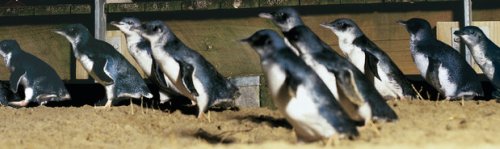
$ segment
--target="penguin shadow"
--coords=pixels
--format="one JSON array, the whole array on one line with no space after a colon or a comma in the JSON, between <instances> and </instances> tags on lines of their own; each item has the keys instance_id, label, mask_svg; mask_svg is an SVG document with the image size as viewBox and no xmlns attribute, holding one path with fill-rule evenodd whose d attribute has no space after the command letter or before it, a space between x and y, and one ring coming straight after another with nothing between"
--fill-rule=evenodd
<instances>
[{"instance_id":1,"label":"penguin shadow","mask_svg":"<svg viewBox=\"0 0 500 149\"><path fill-rule=\"evenodd\" d=\"M215 134L208 132L201 128L199 128L196 132L188 134L187 135L191 137L203 140L210 144L230 144L235 142L236 141L232 138L229 138L225 133L217 134Z\"/></svg>"},{"instance_id":2,"label":"penguin shadow","mask_svg":"<svg viewBox=\"0 0 500 149\"><path fill-rule=\"evenodd\" d=\"M236 117L234 118L240 121L249 121L253 123L267 125L274 128L283 127L281 128L291 129L293 128L288 121L284 118L275 118L271 116L263 115L248 115L244 116Z\"/></svg>"}]
</instances>

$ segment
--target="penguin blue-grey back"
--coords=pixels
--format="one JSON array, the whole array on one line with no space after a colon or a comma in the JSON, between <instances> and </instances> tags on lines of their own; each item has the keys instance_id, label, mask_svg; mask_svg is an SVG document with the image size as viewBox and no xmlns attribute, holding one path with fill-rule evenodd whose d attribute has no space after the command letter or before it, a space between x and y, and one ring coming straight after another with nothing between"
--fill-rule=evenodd
<instances>
[{"instance_id":1,"label":"penguin blue-grey back","mask_svg":"<svg viewBox=\"0 0 500 149\"><path fill-rule=\"evenodd\" d=\"M306 142L324 140L336 136L341 136L352 137L358 135L355 122L351 120L332 94L321 80L311 68L307 66L304 62L287 47L282 38L276 32L266 29L258 31L246 39L242 40L250 45L260 56L261 60L261 64L268 82L270 92L274 102L280 111L284 114L288 121L294 128L298 140Z\"/></svg>"},{"instance_id":2,"label":"penguin blue-grey back","mask_svg":"<svg viewBox=\"0 0 500 149\"><path fill-rule=\"evenodd\" d=\"M19 107L27 106L31 102L35 102L42 105L50 101L58 101L69 100L70 96L64 85L64 84L59 76L52 67L40 59L30 54L23 51L15 40L4 40L0 42L0 54L4 59L5 64L9 69L11 73L9 81L11 91L16 94L18 91L19 86L24 86L25 100L9 102L9 105Z\"/></svg>"},{"instance_id":3,"label":"penguin blue-grey back","mask_svg":"<svg viewBox=\"0 0 500 149\"><path fill-rule=\"evenodd\" d=\"M149 98L153 97L149 89L137 70L110 44L104 41L98 40L92 37L86 27L81 24L71 24L54 31L63 36L71 43L74 55L80 62L93 79L105 87L107 101L105 107L109 107L112 106L112 101L121 98L131 98L138 99L144 97Z\"/></svg>"},{"instance_id":4,"label":"penguin blue-grey back","mask_svg":"<svg viewBox=\"0 0 500 149\"><path fill-rule=\"evenodd\" d=\"M500 70L500 49L494 42L490 40L480 28L475 26L467 26L453 33L458 36L462 39L469 49L475 61L479 66L484 73L495 88L492 94L493 97L499 99L500 97L500 73L495 70Z\"/></svg>"},{"instance_id":5,"label":"penguin blue-grey back","mask_svg":"<svg viewBox=\"0 0 500 149\"><path fill-rule=\"evenodd\" d=\"M410 48L413 59L422 77L448 99L455 99L463 97L470 98L483 95L483 90L480 82L478 76L472 68L458 52L448 45L436 39L432 32L431 26L426 20L418 18L413 18L406 21L400 21L399 23L405 26L410 35Z\"/></svg>"}]
</instances>

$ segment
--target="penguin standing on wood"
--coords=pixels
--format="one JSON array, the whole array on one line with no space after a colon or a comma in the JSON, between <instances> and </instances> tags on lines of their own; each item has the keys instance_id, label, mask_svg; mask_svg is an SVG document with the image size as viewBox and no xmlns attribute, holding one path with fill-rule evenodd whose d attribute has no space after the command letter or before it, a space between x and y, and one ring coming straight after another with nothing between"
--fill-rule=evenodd
<instances>
[{"instance_id":1,"label":"penguin standing on wood","mask_svg":"<svg viewBox=\"0 0 500 149\"><path fill-rule=\"evenodd\" d=\"M105 87L106 91L107 102L104 107L108 108L112 106L112 101L119 98L131 98L138 99L144 97L149 98L153 97L144 81L137 70L111 45L106 42L91 37L87 28L80 24L71 24L57 30L55 32L67 38L67 40L71 43L74 55L80 62L93 79Z\"/></svg>"},{"instance_id":2,"label":"penguin standing on wood","mask_svg":"<svg viewBox=\"0 0 500 149\"><path fill-rule=\"evenodd\" d=\"M150 41L152 49L153 59L159 64L161 69L180 91L185 96L189 98L197 104L199 111L198 118L202 118L204 116L204 112L211 106L225 103L234 104L234 99L238 98L240 94L238 88L218 72L213 65L206 60L203 56L183 43L162 21L153 21L132 30L141 34L142 36Z\"/></svg>"},{"instance_id":3,"label":"penguin standing on wood","mask_svg":"<svg viewBox=\"0 0 500 149\"><path fill-rule=\"evenodd\" d=\"M159 93L160 97L160 103L164 103L168 101L173 97L177 97L182 96L179 91L162 71L158 63L153 60L150 42L139 34L139 33L132 31L132 27L140 27L141 23L139 19L127 17L118 22L111 22L111 24L119 28L123 32L126 37L128 47L128 51L139 65L143 71L153 83L159 87L160 91Z\"/></svg>"},{"instance_id":4,"label":"penguin standing on wood","mask_svg":"<svg viewBox=\"0 0 500 149\"><path fill-rule=\"evenodd\" d=\"M43 61L32 55L23 51L15 40L4 40L0 42L0 54L3 58L6 65L9 69L11 73L9 81L11 91L16 94L20 85L24 87L25 98L21 101L8 102L9 105L17 107L25 107L31 102L35 102L43 105L50 101L58 101L69 100L70 96L62 81L53 68Z\"/></svg>"},{"instance_id":5,"label":"penguin standing on wood","mask_svg":"<svg viewBox=\"0 0 500 149\"><path fill-rule=\"evenodd\" d=\"M406 21L399 21L399 23L405 26L410 35L410 48L413 59L422 77L443 95L448 99L458 99L462 98L469 99L478 96L483 96L483 90L478 76L472 68L458 52L448 45L436 39L432 32L431 26L426 20L418 18L413 18Z\"/></svg>"},{"instance_id":6,"label":"penguin standing on wood","mask_svg":"<svg viewBox=\"0 0 500 149\"><path fill-rule=\"evenodd\" d=\"M500 48L485 35L481 29L475 26L467 26L460 30L454 32L454 34L460 37L465 43L471 52L472 56L483 72L487 77L496 89L493 91L492 96L497 99L500 99L500 72L495 71L500 69Z\"/></svg>"},{"instance_id":7,"label":"penguin standing on wood","mask_svg":"<svg viewBox=\"0 0 500 149\"><path fill-rule=\"evenodd\" d=\"M266 29L258 31L248 38L241 41L248 43L260 55L262 67L269 85L270 92L273 100L280 112L284 114L288 122L294 127L295 133L299 142L309 142L321 140L328 140L328 144L332 141L336 140L340 137L353 137L358 136L358 132L356 128L356 123L350 119L335 98L315 72L296 55L292 51L284 42L282 38L274 31Z\"/></svg>"},{"instance_id":8,"label":"penguin standing on wood","mask_svg":"<svg viewBox=\"0 0 500 149\"><path fill-rule=\"evenodd\" d=\"M386 99L395 99L412 98L416 96L416 94L407 78L386 53L368 38L366 36L353 20L344 18L340 18L329 23L320 24L325 28L330 29L336 34L339 39L339 44L341 49L346 57L371 80L379 93Z\"/></svg>"}]
</instances>

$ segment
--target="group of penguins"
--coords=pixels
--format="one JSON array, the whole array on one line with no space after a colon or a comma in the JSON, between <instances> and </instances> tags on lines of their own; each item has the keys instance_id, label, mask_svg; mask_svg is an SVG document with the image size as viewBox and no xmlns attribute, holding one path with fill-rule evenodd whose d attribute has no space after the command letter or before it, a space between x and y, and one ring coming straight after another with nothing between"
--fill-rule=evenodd
<instances>
[{"instance_id":1,"label":"group of penguins","mask_svg":"<svg viewBox=\"0 0 500 149\"><path fill-rule=\"evenodd\" d=\"M249 45L258 53L274 104L292 126L299 142L325 141L328 143L343 138L354 138L359 135L358 128L373 127L375 122L389 122L396 121L398 117L394 110L386 103L386 99L414 99L418 93L389 56L365 35L352 19L342 18L319 25L331 31L338 37L339 45L344 56L337 53L304 24L297 11L292 8L280 8L273 12L259 14L259 17L271 20L281 31L284 37L270 29L259 30L249 37L240 41ZM206 59L183 43L163 21L153 21L142 23L137 18L125 18L118 22L110 22L125 34L129 52L152 82L160 88L159 97L163 103L174 97L183 96L191 100L193 105L197 105L199 111L198 118L202 118L208 107L222 103L231 102L240 95L238 88L218 72ZM430 24L425 19L414 18L398 22L405 27L410 35L410 47L412 56L422 77L447 99L470 99L484 94L478 76L458 52L435 37ZM104 107L110 107L113 100L123 98L152 98L153 96L136 69L108 43L93 38L86 27L80 24L72 24L54 31L63 36L71 43L74 55L93 79L105 87L107 102ZM60 78L48 64L22 50L15 40L5 40L0 42L0 53L11 73L9 84L2 84L2 92L7 99L8 90L16 95L19 84L24 86L25 99L20 101L10 101L3 99L2 104L25 107L29 102L44 104L49 101L58 101L71 99ZM500 95L500 76L495 71L495 66L500 66L499 49L478 27L468 26L455 32L469 48L475 60L495 87L494 96Z\"/></svg>"}]
</instances>

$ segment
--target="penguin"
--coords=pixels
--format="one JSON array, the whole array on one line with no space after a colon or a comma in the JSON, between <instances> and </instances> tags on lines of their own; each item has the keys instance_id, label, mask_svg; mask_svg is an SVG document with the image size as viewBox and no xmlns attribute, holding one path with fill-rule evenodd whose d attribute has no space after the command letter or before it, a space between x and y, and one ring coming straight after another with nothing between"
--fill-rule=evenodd
<instances>
[{"instance_id":1,"label":"penguin","mask_svg":"<svg viewBox=\"0 0 500 149\"><path fill-rule=\"evenodd\" d=\"M168 101L173 97L177 97L182 96L179 91L161 70L158 63L156 63L153 59L151 51L151 47L149 41L144 38L138 33L131 30L132 27L138 27L142 24L139 19L130 17L124 17L121 21L117 22L113 21L111 25L115 26L123 32L126 37L128 49L128 51L139 65L143 71L147 76L152 83L159 87L160 103L164 103Z\"/></svg>"},{"instance_id":2,"label":"penguin","mask_svg":"<svg viewBox=\"0 0 500 149\"><path fill-rule=\"evenodd\" d=\"M328 23L321 24L322 27L332 30L336 34L339 39L339 45L342 51L349 61L350 61L368 77L373 83L378 92L386 99L403 99L416 97L416 93L413 89L410 82L388 55L366 36L353 20L345 18L340 18Z\"/></svg>"},{"instance_id":3,"label":"penguin","mask_svg":"<svg viewBox=\"0 0 500 149\"><path fill-rule=\"evenodd\" d=\"M342 96L338 100L343 107L354 120L364 120L366 126L372 125L372 120L389 122L396 121L398 117L394 110L389 106L383 98L377 91L372 83L366 78L362 72L346 59L338 54L317 36L306 26L296 26L284 34L291 44L297 48L301 54L300 56L303 61L315 71L325 84L330 84L337 85ZM336 79L336 84L330 83L332 79Z\"/></svg>"},{"instance_id":4,"label":"penguin","mask_svg":"<svg viewBox=\"0 0 500 149\"><path fill-rule=\"evenodd\" d=\"M10 85L6 82L0 82L0 105L6 106L10 105L7 103L10 101L18 101L23 99L19 96L19 95L15 93L10 90Z\"/></svg>"},{"instance_id":5,"label":"penguin","mask_svg":"<svg viewBox=\"0 0 500 149\"><path fill-rule=\"evenodd\" d=\"M483 90L477 75L472 68L458 52L448 45L436 39L432 32L431 26L426 20L419 18L413 18L406 21L399 21L400 24L405 26L410 35L410 50L414 61L422 77L432 86L440 92L447 100L452 99L470 99L477 96L483 96Z\"/></svg>"},{"instance_id":6,"label":"penguin","mask_svg":"<svg viewBox=\"0 0 500 149\"><path fill-rule=\"evenodd\" d=\"M113 100L121 98L131 98L138 99L144 97L149 98L153 97L149 89L137 70L111 45L106 42L93 38L87 28L81 24L71 24L54 31L58 34L62 35L71 43L74 55L78 61L82 64L84 68L96 82L104 86L106 90L106 96L107 102L103 108L111 108Z\"/></svg>"},{"instance_id":7,"label":"penguin","mask_svg":"<svg viewBox=\"0 0 500 149\"><path fill-rule=\"evenodd\" d=\"M11 106L18 107L26 107L31 102L37 103L43 105L50 101L61 101L68 100L71 98L63 82L53 68L40 59L22 50L16 40L4 40L0 42L0 54L4 60L4 64L7 66L11 73L9 81L10 90L17 95L19 86L23 86L25 96L24 100L18 101L14 101L7 103Z\"/></svg>"},{"instance_id":8,"label":"penguin","mask_svg":"<svg viewBox=\"0 0 500 149\"><path fill-rule=\"evenodd\" d=\"M259 17L271 20L282 32L284 34L293 28L297 26L301 26L304 25L304 24L299 14L295 9L291 8L281 8L274 12L263 12L259 14ZM338 92L338 89L337 89L335 76L325 76L321 75L321 77L333 77L328 79L326 79L330 81L326 82L327 86L330 90L336 99L340 99ZM290 43L287 38L283 38L287 46L297 55L301 55L299 49Z\"/></svg>"},{"instance_id":9,"label":"penguin","mask_svg":"<svg viewBox=\"0 0 500 149\"><path fill-rule=\"evenodd\" d=\"M350 119L335 98L327 88L323 82L311 68L303 61L285 44L283 39L275 32L268 29L258 31L249 37L241 41L247 43L260 55L261 65L268 83L271 96L279 111L285 116L287 120L294 128L296 137L299 142L308 142L337 139L341 137L355 137L359 135L356 126L356 122Z\"/></svg>"},{"instance_id":10,"label":"penguin","mask_svg":"<svg viewBox=\"0 0 500 149\"><path fill-rule=\"evenodd\" d=\"M462 29L454 32L455 35L459 37L464 42L471 52L472 56L483 72L493 85L496 89L492 94L494 98L500 99L500 73L496 72L496 70L500 70L500 58L497 56L500 55L500 48L485 35L482 30L475 26L467 26Z\"/></svg>"},{"instance_id":11,"label":"penguin","mask_svg":"<svg viewBox=\"0 0 500 149\"><path fill-rule=\"evenodd\" d=\"M216 70L214 66L210 63L200 54L186 45L172 32L168 26L161 21L152 21L148 23L132 29L134 31L139 33L151 43L153 59L159 64L161 69L179 90L182 94L190 99L197 104L199 112L198 113L198 118L202 118L205 112L209 107L221 104L234 103L234 99L238 98L240 94L239 89Z\"/></svg>"},{"instance_id":12,"label":"penguin","mask_svg":"<svg viewBox=\"0 0 500 149\"><path fill-rule=\"evenodd\" d=\"M277 11L273 12L263 12L259 13L259 17L271 20L282 32L286 32L293 28L293 27L301 25L305 25L304 24L299 14L295 9L287 7L279 9ZM299 50L292 46L289 41L285 38L284 39L285 43L289 46L296 55L300 55ZM336 93L334 93L334 97L338 97Z\"/></svg>"}]
</instances>

